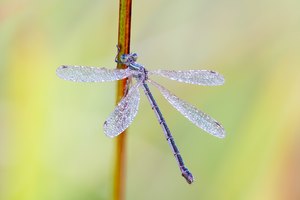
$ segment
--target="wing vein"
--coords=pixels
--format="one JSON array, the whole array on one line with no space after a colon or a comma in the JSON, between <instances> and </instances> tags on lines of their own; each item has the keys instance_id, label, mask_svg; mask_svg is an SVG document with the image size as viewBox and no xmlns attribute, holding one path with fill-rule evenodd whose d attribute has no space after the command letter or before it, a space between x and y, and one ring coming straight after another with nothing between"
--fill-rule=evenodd
<instances>
[{"instance_id":1,"label":"wing vein","mask_svg":"<svg viewBox=\"0 0 300 200\"><path fill-rule=\"evenodd\" d=\"M110 69L95 67L75 66L61 66L56 70L56 74L61 78L65 80L76 82L100 82L113 81L123 79L131 75L132 73L133 72L129 69Z\"/></svg>"},{"instance_id":2,"label":"wing vein","mask_svg":"<svg viewBox=\"0 0 300 200\"><path fill-rule=\"evenodd\" d=\"M115 108L113 112L112 112L104 123L104 132L107 136L112 137L114 137L118 135L123 132L126 128L128 128L134 119L138 111L138 109L140 98L140 94L138 88L140 86L141 82L137 82L136 84L131 87L126 96L121 99L121 100Z\"/></svg>"},{"instance_id":3,"label":"wing vein","mask_svg":"<svg viewBox=\"0 0 300 200\"><path fill-rule=\"evenodd\" d=\"M177 71L173 70L162 70L158 70L150 71L149 74L153 74L162 76L166 78L180 82L184 82L185 83L201 85L212 86L220 85L224 84L224 77L220 74L216 72L208 70L188 70L180 71L182 70Z\"/></svg>"},{"instance_id":4,"label":"wing vein","mask_svg":"<svg viewBox=\"0 0 300 200\"><path fill-rule=\"evenodd\" d=\"M153 85L156 86L169 103L175 108L184 116L197 126L212 135L220 138L224 138L225 136L225 131L221 124L219 123L211 117L198 109L194 106L182 100L173 94L165 88L157 83L151 80L147 80Z\"/></svg>"}]
</instances>

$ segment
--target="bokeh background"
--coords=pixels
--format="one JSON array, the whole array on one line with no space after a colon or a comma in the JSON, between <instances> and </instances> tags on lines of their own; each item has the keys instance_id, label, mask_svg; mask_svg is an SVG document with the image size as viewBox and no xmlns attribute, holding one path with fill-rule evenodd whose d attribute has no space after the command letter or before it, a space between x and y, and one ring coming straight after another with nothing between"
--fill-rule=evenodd
<instances>
[{"instance_id":1,"label":"bokeh background","mask_svg":"<svg viewBox=\"0 0 300 200\"><path fill-rule=\"evenodd\" d=\"M210 69L218 71L226 77L226 85L218 87L204 87L179 83L161 78L154 78L182 98L209 114L222 123L227 132L226 138L222 140L205 133L184 118L152 87L153 92L163 112L187 165L196 178L195 183L189 186L181 176L167 143L146 98L142 96L139 113L129 130L127 144L127 180L126 199L161 200L167 199L238 200L267 200L300 199L300 58L300 2L296 0L256 0L250 1L190 0L184 1L156 0L152 1L133 1L131 49L140 54L139 61L149 69ZM105 137L101 126L115 106L116 83L88 84L67 82L58 78L54 72L60 64L115 67L114 59L116 52L118 21L118 1L100 0L82 0L74 1L0 0L0 199L7 200L89 200L112 199L112 193L115 140Z\"/></svg>"}]
</instances>

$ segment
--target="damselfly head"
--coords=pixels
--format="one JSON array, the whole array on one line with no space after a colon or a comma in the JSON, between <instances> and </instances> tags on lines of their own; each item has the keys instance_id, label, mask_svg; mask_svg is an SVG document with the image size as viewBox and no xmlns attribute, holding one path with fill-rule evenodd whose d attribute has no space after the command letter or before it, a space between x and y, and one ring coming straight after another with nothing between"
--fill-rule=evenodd
<instances>
[{"instance_id":1,"label":"damselfly head","mask_svg":"<svg viewBox=\"0 0 300 200\"><path fill-rule=\"evenodd\" d=\"M131 53L133 54L124 54L120 56L120 62L121 62L127 65L133 63L137 60L138 56L136 53Z\"/></svg>"}]
</instances>

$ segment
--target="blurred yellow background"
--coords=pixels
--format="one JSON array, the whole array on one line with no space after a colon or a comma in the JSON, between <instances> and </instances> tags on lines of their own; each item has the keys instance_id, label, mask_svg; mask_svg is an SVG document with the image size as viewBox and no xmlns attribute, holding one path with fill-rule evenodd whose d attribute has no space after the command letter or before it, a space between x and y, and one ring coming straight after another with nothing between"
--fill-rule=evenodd
<instances>
[{"instance_id":1,"label":"blurred yellow background","mask_svg":"<svg viewBox=\"0 0 300 200\"><path fill-rule=\"evenodd\" d=\"M227 131L227 137L222 140L205 133L184 118L152 87L153 92L171 130L188 168L192 171L197 181L189 186L181 176L161 129L146 99L142 96L139 113L129 130L127 148L127 182L126 199L160 200L169 199L236 200L267 200L300 199L300 32L300 2L296 0L213 1L205 0L192 0L182 1L159 0L155 1L133 1L131 50L140 54L139 61L149 69L213 69L224 75L226 82L222 87L203 87L179 83L161 78L155 79L181 98L191 103L221 122ZM0 5L0 167L0 200L88 200L111 199L115 140L103 135L102 123L114 108L116 83L90 84L66 82L58 78L54 72L61 64L96 66L115 68L114 58L116 53L118 22L118 1L91 0L67 1L1 0Z\"/></svg>"}]
</instances>

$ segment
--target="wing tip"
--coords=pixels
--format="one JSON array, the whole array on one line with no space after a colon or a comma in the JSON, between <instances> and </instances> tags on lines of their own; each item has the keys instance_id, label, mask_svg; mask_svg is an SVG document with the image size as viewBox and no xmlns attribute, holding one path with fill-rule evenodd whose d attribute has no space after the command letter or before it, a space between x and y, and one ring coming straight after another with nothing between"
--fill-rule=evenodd
<instances>
[{"instance_id":1,"label":"wing tip","mask_svg":"<svg viewBox=\"0 0 300 200\"><path fill-rule=\"evenodd\" d=\"M66 65L62 65L60 66L56 69L56 73L58 77L63 78L61 76L61 72L62 72L69 67Z\"/></svg>"},{"instance_id":2,"label":"wing tip","mask_svg":"<svg viewBox=\"0 0 300 200\"><path fill-rule=\"evenodd\" d=\"M103 129L104 133L107 137L111 138L116 137L108 133L108 123L106 120L103 125Z\"/></svg>"},{"instance_id":3,"label":"wing tip","mask_svg":"<svg viewBox=\"0 0 300 200\"><path fill-rule=\"evenodd\" d=\"M109 124L108 124L107 120L106 120L103 125L104 134L108 137L111 138L113 138L119 135L125 131L127 129L125 128L126 129L119 131L121 130L111 132L111 131L108 130L113 130L109 128Z\"/></svg>"},{"instance_id":4,"label":"wing tip","mask_svg":"<svg viewBox=\"0 0 300 200\"><path fill-rule=\"evenodd\" d=\"M225 130L221 124L219 122L215 121L214 123L216 124L218 128L216 128L214 133L212 133L213 135L221 139L225 138L226 134Z\"/></svg>"},{"instance_id":5,"label":"wing tip","mask_svg":"<svg viewBox=\"0 0 300 200\"><path fill-rule=\"evenodd\" d=\"M222 139L226 137L226 134L224 130L222 131L224 132L212 133L211 132L212 135L218 138Z\"/></svg>"},{"instance_id":6,"label":"wing tip","mask_svg":"<svg viewBox=\"0 0 300 200\"><path fill-rule=\"evenodd\" d=\"M69 67L66 65L61 65L59 68L64 69Z\"/></svg>"},{"instance_id":7,"label":"wing tip","mask_svg":"<svg viewBox=\"0 0 300 200\"><path fill-rule=\"evenodd\" d=\"M213 74L217 77L218 81L216 85L223 85L225 83L225 79L223 75L215 71L209 70L209 72Z\"/></svg>"},{"instance_id":8,"label":"wing tip","mask_svg":"<svg viewBox=\"0 0 300 200\"><path fill-rule=\"evenodd\" d=\"M60 70L68 68L68 66L66 65L62 65L58 67L57 70Z\"/></svg>"},{"instance_id":9,"label":"wing tip","mask_svg":"<svg viewBox=\"0 0 300 200\"><path fill-rule=\"evenodd\" d=\"M104 134L108 137L112 139L113 138L117 136L110 135L106 132L104 130Z\"/></svg>"},{"instance_id":10,"label":"wing tip","mask_svg":"<svg viewBox=\"0 0 300 200\"><path fill-rule=\"evenodd\" d=\"M219 74L218 73L220 81L220 83L219 81L220 85L224 85L225 83L225 79L223 75Z\"/></svg>"},{"instance_id":11,"label":"wing tip","mask_svg":"<svg viewBox=\"0 0 300 200\"><path fill-rule=\"evenodd\" d=\"M224 130L223 131L223 132L217 136L218 138L222 139L226 137L226 134Z\"/></svg>"}]
</instances>

